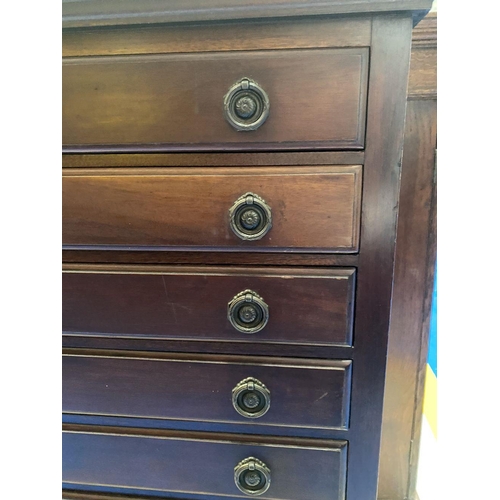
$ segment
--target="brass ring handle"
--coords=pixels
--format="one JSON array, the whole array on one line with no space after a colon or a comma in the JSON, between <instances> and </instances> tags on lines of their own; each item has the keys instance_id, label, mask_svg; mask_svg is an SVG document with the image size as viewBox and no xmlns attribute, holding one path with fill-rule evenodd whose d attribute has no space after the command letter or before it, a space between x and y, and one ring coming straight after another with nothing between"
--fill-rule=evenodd
<instances>
[{"instance_id":1,"label":"brass ring handle","mask_svg":"<svg viewBox=\"0 0 500 500\"><path fill-rule=\"evenodd\" d=\"M262 495L264 493L268 490L271 484L271 472L268 466L263 462L253 457L249 457L240 462L234 469L234 481L239 490L247 495L256 496Z\"/></svg>"},{"instance_id":2,"label":"brass ring handle","mask_svg":"<svg viewBox=\"0 0 500 500\"><path fill-rule=\"evenodd\" d=\"M232 391L232 402L234 407L239 414L247 418L259 418L269 411L271 403L271 393L263 383L253 377L249 377L241 381L237 385Z\"/></svg>"},{"instance_id":3,"label":"brass ring handle","mask_svg":"<svg viewBox=\"0 0 500 500\"><path fill-rule=\"evenodd\" d=\"M269 307L259 295L251 290L244 290L236 295L228 304L227 315L232 326L237 330L246 334L253 334L262 330L266 325L269 319Z\"/></svg>"},{"instance_id":4,"label":"brass ring handle","mask_svg":"<svg viewBox=\"0 0 500 500\"><path fill-rule=\"evenodd\" d=\"M260 127L266 120L269 114L270 105L267 93L254 81L248 78L243 78L232 86L224 98L223 106L226 120L238 131L253 131Z\"/></svg>"},{"instance_id":5,"label":"brass ring handle","mask_svg":"<svg viewBox=\"0 0 500 500\"><path fill-rule=\"evenodd\" d=\"M238 198L229 210L230 226L233 232L241 239L246 241L259 240L272 228L272 214L271 209L264 199L254 193L248 192Z\"/></svg>"}]
</instances>

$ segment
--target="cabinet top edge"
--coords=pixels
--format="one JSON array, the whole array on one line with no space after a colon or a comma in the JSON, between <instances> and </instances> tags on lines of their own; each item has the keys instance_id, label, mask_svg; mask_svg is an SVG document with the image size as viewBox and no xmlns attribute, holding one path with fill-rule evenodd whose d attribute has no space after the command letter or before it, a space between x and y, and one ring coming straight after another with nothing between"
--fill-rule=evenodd
<instances>
[{"instance_id":1,"label":"cabinet top edge","mask_svg":"<svg viewBox=\"0 0 500 500\"><path fill-rule=\"evenodd\" d=\"M337 15L410 11L417 21L431 9L432 0L265 0L242 0L238 2L231 0L143 0L139 2L132 0L62 0L62 28L78 28L175 23L236 20L324 15Z\"/></svg>"}]
</instances>

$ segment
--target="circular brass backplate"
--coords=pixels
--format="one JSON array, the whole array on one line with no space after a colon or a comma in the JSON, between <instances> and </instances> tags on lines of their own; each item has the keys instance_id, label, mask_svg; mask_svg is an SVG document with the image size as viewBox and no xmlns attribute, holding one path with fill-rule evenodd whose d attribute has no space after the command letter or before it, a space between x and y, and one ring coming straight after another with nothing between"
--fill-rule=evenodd
<instances>
[{"instance_id":1,"label":"circular brass backplate","mask_svg":"<svg viewBox=\"0 0 500 500\"><path fill-rule=\"evenodd\" d=\"M238 198L229 210L230 227L236 236L245 241L261 240L272 228L272 212L270 207L263 198L254 193L248 192Z\"/></svg>"},{"instance_id":2,"label":"circular brass backplate","mask_svg":"<svg viewBox=\"0 0 500 500\"><path fill-rule=\"evenodd\" d=\"M227 313L228 320L235 329L246 334L253 334L259 332L267 325L269 318L269 307L259 295L251 290L244 290L236 295L228 304Z\"/></svg>"},{"instance_id":3,"label":"circular brass backplate","mask_svg":"<svg viewBox=\"0 0 500 500\"><path fill-rule=\"evenodd\" d=\"M232 391L232 402L235 409L239 414L247 418L259 418L266 414L269 411L271 403L271 394L268 388L261 382L259 380L252 377L248 377L237 384L235 388Z\"/></svg>"},{"instance_id":4,"label":"circular brass backplate","mask_svg":"<svg viewBox=\"0 0 500 500\"><path fill-rule=\"evenodd\" d=\"M258 496L264 494L269 488L271 484L271 472L268 466L263 462L253 457L249 457L238 463L234 470L234 481L239 490L247 495L254 496Z\"/></svg>"},{"instance_id":5,"label":"circular brass backplate","mask_svg":"<svg viewBox=\"0 0 500 500\"><path fill-rule=\"evenodd\" d=\"M266 120L269 114L270 105L267 93L254 81L248 78L243 78L232 86L224 98L224 114L227 121L238 131L252 131L258 129Z\"/></svg>"}]
</instances>

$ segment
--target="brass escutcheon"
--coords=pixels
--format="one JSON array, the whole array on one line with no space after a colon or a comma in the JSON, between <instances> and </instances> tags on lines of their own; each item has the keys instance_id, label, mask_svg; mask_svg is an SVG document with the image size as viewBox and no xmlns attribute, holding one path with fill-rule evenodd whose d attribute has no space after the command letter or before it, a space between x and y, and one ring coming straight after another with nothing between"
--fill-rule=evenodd
<instances>
[{"instance_id":1,"label":"brass escutcheon","mask_svg":"<svg viewBox=\"0 0 500 500\"><path fill-rule=\"evenodd\" d=\"M266 201L255 193L247 192L236 200L229 210L230 226L235 235L245 241L261 240L272 228L272 214L270 206L265 202Z\"/></svg>"},{"instance_id":2,"label":"brass escutcheon","mask_svg":"<svg viewBox=\"0 0 500 500\"><path fill-rule=\"evenodd\" d=\"M261 495L267 491L271 484L271 472L269 468L265 463L258 459L253 457L248 457L237 464L234 470L234 481L239 490L247 495L253 496L257 496Z\"/></svg>"},{"instance_id":3,"label":"brass escutcheon","mask_svg":"<svg viewBox=\"0 0 500 500\"><path fill-rule=\"evenodd\" d=\"M259 418L266 414L269 411L271 403L271 394L268 388L260 381L252 377L248 377L237 384L232 391L232 402L234 407L239 414L247 418Z\"/></svg>"},{"instance_id":4,"label":"brass escutcheon","mask_svg":"<svg viewBox=\"0 0 500 500\"><path fill-rule=\"evenodd\" d=\"M239 293L228 303L227 314L228 320L235 329L246 334L253 334L259 332L265 327L269 319L269 307L257 293L248 289Z\"/></svg>"},{"instance_id":5,"label":"brass escutcheon","mask_svg":"<svg viewBox=\"0 0 500 500\"><path fill-rule=\"evenodd\" d=\"M258 129L266 120L269 114L270 105L267 93L254 81L248 78L243 78L232 86L224 97L223 106L225 118L237 131L252 131Z\"/></svg>"}]
</instances>

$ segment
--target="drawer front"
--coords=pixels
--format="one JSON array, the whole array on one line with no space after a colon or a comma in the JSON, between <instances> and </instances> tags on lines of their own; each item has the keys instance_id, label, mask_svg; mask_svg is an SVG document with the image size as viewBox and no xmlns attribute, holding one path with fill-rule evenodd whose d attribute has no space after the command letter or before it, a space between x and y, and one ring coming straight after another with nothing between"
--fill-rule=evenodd
<instances>
[{"instance_id":1,"label":"drawer front","mask_svg":"<svg viewBox=\"0 0 500 500\"><path fill-rule=\"evenodd\" d=\"M318 366L296 360L281 361L274 358L240 358L210 357L188 358L184 357L150 358L84 355L63 355L63 412L69 413L151 418L260 425L333 429L347 428L349 415L351 361L324 361ZM243 416L233 405L232 398L238 395L232 391L244 380L249 378L256 379L259 402L266 403L267 412L258 418ZM271 394L266 397L258 388L263 384ZM242 403L235 403L240 409Z\"/></svg>"},{"instance_id":2,"label":"drawer front","mask_svg":"<svg viewBox=\"0 0 500 500\"><path fill-rule=\"evenodd\" d=\"M78 334L116 337L209 340L236 342L299 344L319 345L351 345L355 271L351 269L319 270L313 269L213 268L195 267L109 266L97 267L79 266L63 271L63 334ZM253 321L245 322L244 313L257 315ZM261 301L255 302L255 297L260 297Z\"/></svg>"},{"instance_id":3,"label":"drawer front","mask_svg":"<svg viewBox=\"0 0 500 500\"><path fill-rule=\"evenodd\" d=\"M245 251L252 250L269 251L278 250L330 252L356 252L358 247L360 216L361 182L361 166L344 167L256 168L205 168L147 169L140 170L116 169L105 171L70 171L63 178L63 244L67 247L157 247L184 249ZM261 215L262 231L257 227L259 239L243 239L231 225L231 208L234 221L249 193L255 195L252 199L270 211Z\"/></svg>"},{"instance_id":4,"label":"drawer front","mask_svg":"<svg viewBox=\"0 0 500 500\"><path fill-rule=\"evenodd\" d=\"M63 60L63 146L96 146L104 150L138 150L149 144L157 150L220 150L253 148L266 149L341 148L362 148L364 142L368 49L320 49L316 50L281 50L194 54L180 54L69 58ZM240 132L231 126L224 116L224 97L233 85L245 78L255 81L265 92L269 100L269 116L257 130Z\"/></svg>"},{"instance_id":5,"label":"drawer front","mask_svg":"<svg viewBox=\"0 0 500 500\"><path fill-rule=\"evenodd\" d=\"M235 467L249 457L260 460L269 470L270 488L259 498L278 500L340 500L345 498L345 484L347 443L343 441L321 441L315 446L255 443L243 443L228 439L228 435L214 435L213 440L165 436L110 434L95 432L64 431L63 436L63 480L68 488L73 484L161 491L172 493L209 495L229 499L247 497L235 485Z\"/></svg>"}]
</instances>

